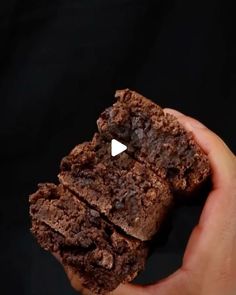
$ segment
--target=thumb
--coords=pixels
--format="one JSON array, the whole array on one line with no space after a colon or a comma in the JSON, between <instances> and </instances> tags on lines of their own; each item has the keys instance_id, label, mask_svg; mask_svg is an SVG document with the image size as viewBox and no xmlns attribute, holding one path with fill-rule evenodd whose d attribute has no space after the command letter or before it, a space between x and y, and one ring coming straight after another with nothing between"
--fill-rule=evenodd
<instances>
[{"instance_id":1,"label":"thumb","mask_svg":"<svg viewBox=\"0 0 236 295\"><path fill-rule=\"evenodd\" d=\"M174 273L166 278L155 283L150 285L144 286L129 284L121 284L116 290L111 293L111 295L128 295L126 294L133 295L176 295L183 294L183 290L185 273L183 269L179 269Z\"/></svg>"},{"instance_id":2,"label":"thumb","mask_svg":"<svg viewBox=\"0 0 236 295\"><path fill-rule=\"evenodd\" d=\"M183 268L181 268L169 276L153 284L146 287L147 294L154 295L174 295L185 294L184 289L186 281L186 274Z\"/></svg>"},{"instance_id":3,"label":"thumb","mask_svg":"<svg viewBox=\"0 0 236 295\"><path fill-rule=\"evenodd\" d=\"M133 295L148 295L150 294L147 289L147 287L138 285L130 284L120 284L117 289L110 293L110 295L128 295L126 294Z\"/></svg>"}]
</instances>

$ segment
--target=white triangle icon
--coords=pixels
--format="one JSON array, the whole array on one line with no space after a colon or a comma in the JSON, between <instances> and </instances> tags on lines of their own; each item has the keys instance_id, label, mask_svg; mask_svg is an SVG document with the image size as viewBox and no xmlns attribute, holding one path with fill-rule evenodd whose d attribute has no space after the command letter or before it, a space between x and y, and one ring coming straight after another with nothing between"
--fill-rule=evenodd
<instances>
[{"instance_id":1,"label":"white triangle icon","mask_svg":"<svg viewBox=\"0 0 236 295\"><path fill-rule=\"evenodd\" d=\"M111 142L111 154L113 157L121 153L127 149L127 146L114 139L112 139Z\"/></svg>"}]
</instances>

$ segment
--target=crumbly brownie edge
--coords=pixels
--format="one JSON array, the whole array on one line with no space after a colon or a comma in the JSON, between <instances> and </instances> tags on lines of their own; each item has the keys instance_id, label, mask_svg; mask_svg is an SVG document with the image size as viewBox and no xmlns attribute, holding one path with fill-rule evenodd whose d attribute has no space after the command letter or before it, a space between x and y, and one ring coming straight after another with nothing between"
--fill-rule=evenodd
<instances>
[{"instance_id":1,"label":"crumbly brownie edge","mask_svg":"<svg viewBox=\"0 0 236 295\"><path fill-rule=\"evenodd\" d=\"M33 214L38 209L34 208L31 212L33 216L32 221L32 231L43 248L54 253L60 253L60 255L64 264L76 268L81 277L83 278L85 287L92 289L101 294L117 287L120 283L131 279L136 276L139 271L143 269L147 254L147 249L145 245L137 240L127 237L121 236L120 234L113 231L112 237L116 243L125 239L129 246L128 247L123 254L117 254L113 253L115 269L109 269L108 263L111 258L108 253L111 249L107 252L100 244L98 251L90 247L87 250L77 246L77 242L69 236L66 238L60 233L51 228L50 226L38 220L41 217ZM51 189L55 191L55 186L48 184L45 186L41 185L38 193L33 194L31 201L34 205L42 207L43 206L50 206L47 202L58 202L58 193L55 199L51 193L47 193L46 198L43 197L46 191ZM104 269L100 266L90 269L89 270L90 265L86 265L85 261L92 261L91 255L99 254L100 255L106 255L102 261L107 265L108 269ZM134 263L133 269L128 269L126 273L122 270L125 265L125 261ZM96 277L99 284L91 285L95 281L90 279ZM112 278L113 277L117 279L110 281L110 277L113 272ZM103 246L107 243L104 239ZM86 266L88 270L84 272L84 267L86 270ZM82 249L82 255L79 254ZM46 203L41 202L43 199ZM108 226L111 230L111 225ZM37 216L37 219L33 217ZM98 292L98 287L100 291Z\"/></svg>"}]
</instances>

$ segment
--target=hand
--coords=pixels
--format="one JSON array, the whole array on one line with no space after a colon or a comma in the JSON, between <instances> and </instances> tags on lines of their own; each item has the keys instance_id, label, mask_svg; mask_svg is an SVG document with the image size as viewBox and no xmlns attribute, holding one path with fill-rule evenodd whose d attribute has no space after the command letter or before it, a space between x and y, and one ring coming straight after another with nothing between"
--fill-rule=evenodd
<instances>
[{"instance_id":1,"label":"hand","mask_svg":"<svg viewBox=\"0 0 236 295\"><path fill-rule=\"evenodd\" d=\"M166 109L165 111L176 116L186 129L192 132L196 140L208 156L211 164L213 175L212 174L213 188L207 199L198 224L193 231L189 240L184 256L181 268L168 277L154 284L147 286L137 286L131 284L121 285L110 294L115 295L201 295L236 295L236 158L223 141L216 135L199 122L174 110ZM81 291L81 287L79 277L70 269L65 270L74 288ZM88 295L92 294L84 289L83 294Z\"/></svg>"}]
</instances>

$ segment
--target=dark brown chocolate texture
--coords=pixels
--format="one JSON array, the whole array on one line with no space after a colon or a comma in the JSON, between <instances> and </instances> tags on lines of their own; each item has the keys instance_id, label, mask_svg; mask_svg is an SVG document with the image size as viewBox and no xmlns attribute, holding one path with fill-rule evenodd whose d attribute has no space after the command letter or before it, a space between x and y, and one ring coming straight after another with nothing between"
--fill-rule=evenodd
<instances>
[{"instance_id":1,"label":"dark brown chocolate texture","mask_svg":"<svg viewBox=\"0 0 236 295\"><path fill-rule=\"evenodd\" d=\"M132 157L148 166L158 175L169 182L173 191L182 193L191 192L197 188L210 174L210 167L207 157L194 140L192 135L184 129L174 116L163 112L162 108L134 91L128 89L115 92L117 101L114 105L103 112L97 122L100 134L107 140L114 138L128 145L128 152Z\"/></svg>"},{"instance_id":2,"label":"dark brown chocolate texture","mask_svg":"<svg viewBox=\"0 0 236 295\"><path fill-rule=\"evenodd\" d=\"M191 135L182 127L174 116L164 113L160 107L137 93L127 89L116 92L117 102L103 112L97 122L99 133L95 133L93 140L78 145L62 161L59 176L60 185L42 183L36 193L30 195L30 212L32 220L32 232L41 246L56 255L61 261L65 268L72 270L77 274L83 287L89 290L94 294L105 294L115 289L119 284L131 281L144 267L148 252L148 248L146 240L150 240L158 231L174 201L175 193L190 194L210 175L210 167L207 157L196 143ZM111 142L113 138L127 145L128 149L115 157L111 157Z\"/></svg>"},{"instance_id":3,"label":"dark brown chocolate texture","mask_svg":"<svg viewBox=\"0 0 236 295\"><path fill-rule=\"evenodd\" d=\"M82 144L75 147L69 155L63 159L61 166L62 171L59 176L60 182L84 201L102 213L114 224L118 226L126 233L141 240L149 240L156 233L172 202L172 195L166 182L142 164L136 161L124 152L115 157L111 157L110 144L100 140L100 136L96 134L91 142Z\"/></svg>"},{"instance_id":4,"label":"dark brown chocolate texture","mask_svg":"<svg viewBox=\"0 0 236 295\"><path fill-rule=\"evenodd\" d=\"M44 248L58 255L61 258L63 265L72 267L83 279L83 285L96 294L104 294L113 290L121 283L127 282L133 279L139 271L143 269L147 254L147 247L144 243L136 239L117 232L114 226L101 218L100 213L88 207L61 185L57 186L53 184L45 184L40 186L37 192L30 196L30 211L32 218L32 231L40 245Z\"/></svg>"}]
</instances>

